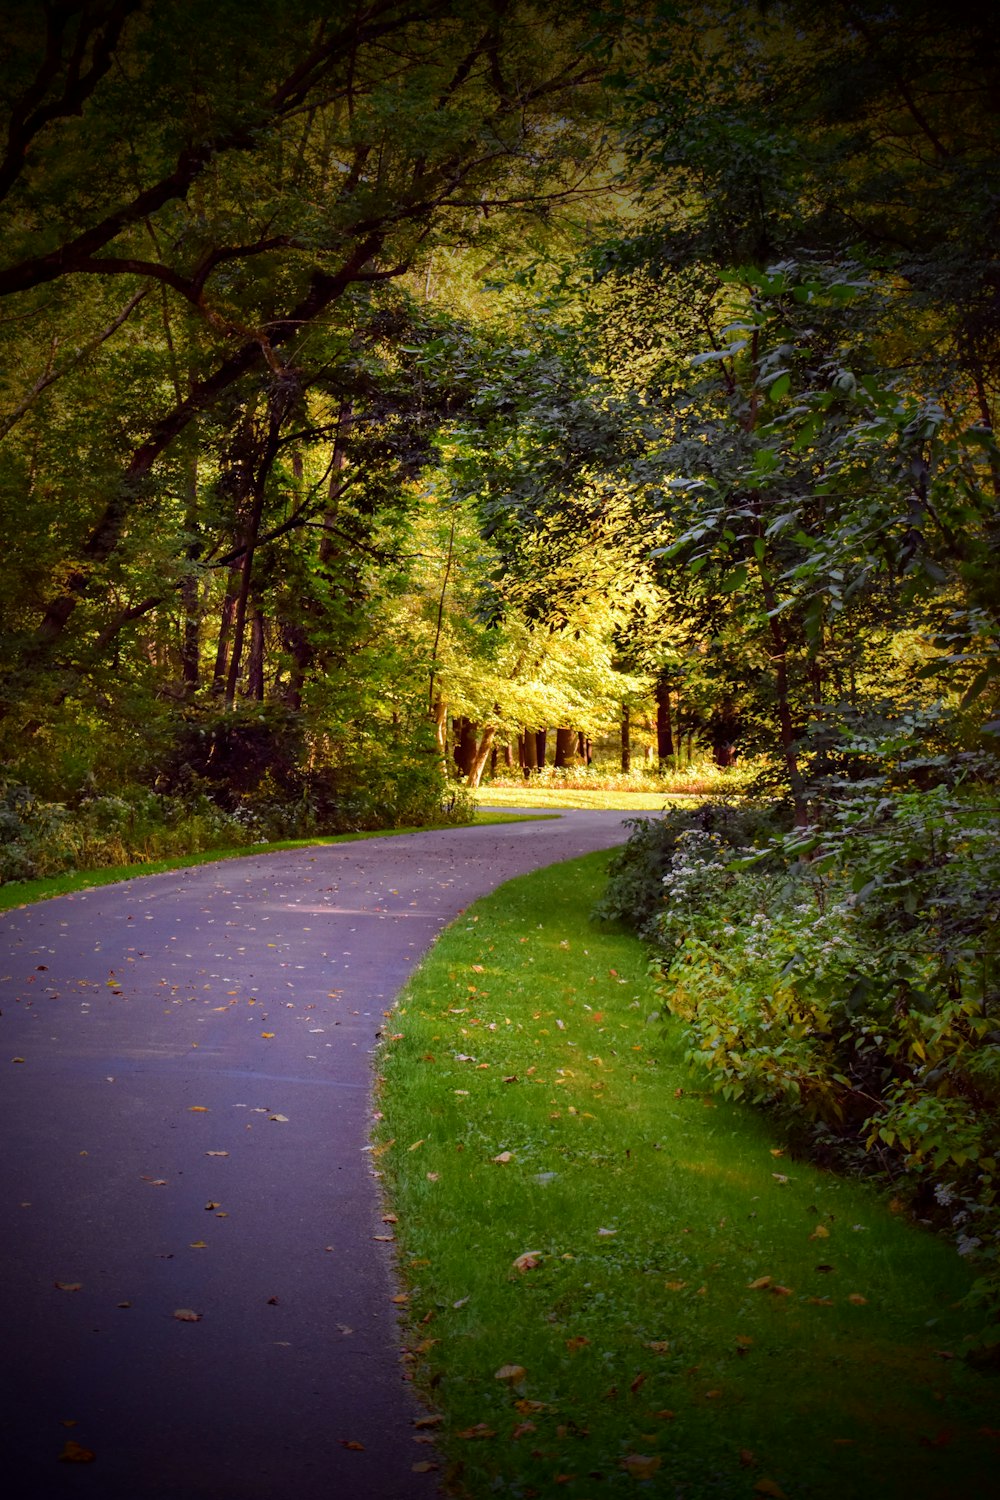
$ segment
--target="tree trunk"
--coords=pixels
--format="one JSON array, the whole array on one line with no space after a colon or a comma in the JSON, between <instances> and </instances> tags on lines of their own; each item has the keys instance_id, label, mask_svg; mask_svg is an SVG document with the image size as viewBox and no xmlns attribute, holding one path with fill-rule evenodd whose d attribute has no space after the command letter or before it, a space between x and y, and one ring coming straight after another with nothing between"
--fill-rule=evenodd
<instances>
[{"instance_id":1,"label":"tree trunk","mask_svg":"<svg viewBox=\"0 0 1000 1500\"><path fill-rule=\"evenodd\" d=\"M456 726L458 737L455 752L455 758L459 771L463 776L468 777L471 773L477 750L477 725L464 716L457 719Z\"/></svg>"},{"instance_id":2,"label":"tree trunk","mask_svg":"<svg viewBox=\"0 0 1000 1500\"><path fill-rule=\"evenodd\" d=\"M535 731L525 730L521 738L522 743L521 762L525 777L529 779L533 772L537 772L538 768L537 748L538 742Z\"/></svg>"},{"instance_id":3,"label":"tree trunk","mask_svg":"<svg viewBox=\"0 0 1000 1500\"><path fill-rule=\"evenodd\" d=\"M198 689L200 678L201 621L200 584L194 567L201 552L201 543L198 537L198 454L196 448L191 456L186 483L185 510L185 528L191 538L187 548L187 558L191 568L182 579L180 591L182 619L181 670L185 696L190 696Z\"/></svg>"},{"instance_id":4,"label":"tree trunk","mask_svg":"<svg viewBox=\"0 0 1000 1500\"><path fill-rule=\"evenodd\" d=\"M435 737L438 749L443 760L446 756L447 740L447 705L439 693L435 698L433 708L433 719L435 730Z\"/></svg>"},{"instance_id":5,"label":"tree trunk","mask_svg":"<svg viewBox=\"0 0 1000 1500\"><path fill-rule=\"evenodd\" d=\"M666 770L675 753L671 714L670 691L666 680L661 677L657 682L655 691L656 713L657 754L660 770Z\"/></svg>"},{"instance_id":6,"label":"tree trunk","mask_svg":"<svg viewBox=\"0 0 1000 1500\"><path fill-rule=\"evenodd\" d=\"M576 754L578 745L578 732L569 728L557 728L556 735L555 758L554 763L556 768L566 768Z\"/></svg>"},{"instance_id":7,"label":"tree trunk","mask_svg":"<svg viewBox=\"0 0 1000 1500\"><path fill-rule=\"evenodd\" d=\"M625 703L622 708L621 723L621 769L624 774L629 774L631 770L631 733L630 706Z\"/></svg>"},{"instance_id":8,"label":"tree trunk","mask_svg":"<svg viewBox=\"0 0 1000 1500\"><path fill-rule=\"evenodd\" d=\"M263 610L258 606L253 609L251 624L251 636L247 674L247 696L254 701L264 702L264 679L265 635Z\"/></svg>"},{"instance_id":9,"label":"tree trunk","mask_svg":"<svg viewBox=\"0 0 1000 1500\"><path fill-rule=\"evenodd\" d=\"M229 641L240 585L240 569L238 563L230 568L227 583L227 589L221 607L212 690L214 695L221 696L225 689L228 661Z\"/></svg>"},{"instance_id":10,"label":"tree trunk","mask_svg":"<svg viewBox=\"0 0 1000 1500\"><path fill-rule=\"evenodd\" d=\"M536 732L536 765L539 770L545 766L546 762L547 740L547 729L541 729Z\"/></svg>"},{"instance_id":11,"label":"tree trunk","mask_svg":"<svg viewBox=\"0 0 1000 1500\"><path fill-rule=\"evenodd\" d=\"M485 728L481 739L477 747L473 739L473 753L468 767L467 778L469 787L478 787L487 761L496 732L496 724L488 724Z\"/></svg>"}]
</instances>

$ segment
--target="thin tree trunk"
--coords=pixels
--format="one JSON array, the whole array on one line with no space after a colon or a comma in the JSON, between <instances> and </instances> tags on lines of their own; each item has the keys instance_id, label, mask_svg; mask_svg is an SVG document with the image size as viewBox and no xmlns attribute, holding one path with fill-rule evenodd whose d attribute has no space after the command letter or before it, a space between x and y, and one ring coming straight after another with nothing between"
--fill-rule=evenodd
<instances>
[{"instance_id":1,"label":"thin tree trunk","mask_svg":"<svg viewBox=\"0 0 1000 1500\"><path fill-rule=\"evenodd\" d=\"M674 745L669 687L664 679L660 678L657 682L655 691L656 713L657 754L660 770L666 770L674 755Z\"/></svg>"},{"instance_id":2,"label":"thin tree trunk","mask_svg":"<svg viewBox=\"0 0 1000 1500\"><path fill-rule=\"evenodd\" d=\"M213 693L220 696L224 691L227 674L229 641L240 585L240 569L238 563L230 568L227 583L227 589L222 603L213 676Z\"/></svg>"},{"instance_id":3,"label":"thin tree trunk","mask_svg":"<svg viewBox=\"0 0 1000 1500\"><path fill-rule=\"evenodd\" d=\"M496 731L496 724L488 724L485 728L481 739L478 745L474 747L467 774L468 785L473 788L479 786L486 763L489 757Z\"/></svg>"},{"instance_id":4,"label":"thin tree trunk","mask_svg":"<svg viewBox=\"0 0 1000 1500\"><path fill-rule=\"evenodd\" d=\"M537 772L538 767L537 748L538 744L536 732L525 729L522 736L522 753L521 762L526 779L530 777L533 772Z\"/></svg>"},{"instance_id":5,"label":"thin tree trunk","mask_svg":"<svg viewBox=\"0 0 1000 1500\"><path fill-rule=\"evenodd\" d=\"M264 677L265 643L264 616L262 609L258 606L253 611L251 623L251 636L247 674L247 696L255 701L264 702Z\"/></svg>"},{"instance_id":6,"label":"thin tree trunk","mask_svg":"<svg viewBox=\"0 0 1000 1500\"><path fill-rule=\"evenodd\" d=\"M629 774L631 770L631 722L630 707L625 703L622 707L621 724L621 769L624 774Z\"/></svg>"}]
</instances>

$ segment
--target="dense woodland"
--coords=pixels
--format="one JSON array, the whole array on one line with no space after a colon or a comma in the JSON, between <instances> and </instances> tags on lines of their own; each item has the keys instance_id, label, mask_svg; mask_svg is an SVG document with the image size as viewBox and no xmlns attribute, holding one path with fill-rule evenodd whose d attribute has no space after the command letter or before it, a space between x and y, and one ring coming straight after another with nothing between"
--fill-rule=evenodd
<instances>
[{"instance_id":1,"label":"dense woodland","mask_svg":"<svg viewBox=\"0 0 1000 1500\"><path fill-rule=\"evenodd\" d=\"M662 950L669 999L722 1088L795 1109L825 1141L861 1141L868 1159L921 1178L922 1212L950 1216L972 1251L989 1253L998 1095L997 876L1000 303L1000 42L981 5L910 0L773 0L756 4L325 3L321 0L14 0L5 8L0 186L0 493L4 538L0 699L0 877L290 835L461 817L484 773L587 762L592 742L646 743L661 766L687 747L752 770L757 803L688 819L631 855L611 907L642 922Z\"/></svg>"}]
</instances>

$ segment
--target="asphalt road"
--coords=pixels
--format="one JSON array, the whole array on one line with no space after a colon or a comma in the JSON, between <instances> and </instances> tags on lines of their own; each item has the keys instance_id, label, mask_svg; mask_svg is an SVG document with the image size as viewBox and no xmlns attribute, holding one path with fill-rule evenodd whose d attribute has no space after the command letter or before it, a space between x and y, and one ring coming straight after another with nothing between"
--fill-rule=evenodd
<instances>
[{"instance_id":1,"label":"asphalt road","mask_svg":"<svg viewBox=\"0 0 1000 1500\"><path fill-rule=\"evenodd\" d=\"M573 812L554 821L475 827L246 858L125 882L23 908L0 917L0 1077L3 1357L0 1363L3 1489L15 1500L383 1500L432 1500L438 1475L412 1468L435 1458L411 1425L419 1412L400 1371L391 1245L367 1146L372 1058L384 1012L437 932L468 904L512 876L624 840L620 813Z\"/></svg>"}]
</instances>

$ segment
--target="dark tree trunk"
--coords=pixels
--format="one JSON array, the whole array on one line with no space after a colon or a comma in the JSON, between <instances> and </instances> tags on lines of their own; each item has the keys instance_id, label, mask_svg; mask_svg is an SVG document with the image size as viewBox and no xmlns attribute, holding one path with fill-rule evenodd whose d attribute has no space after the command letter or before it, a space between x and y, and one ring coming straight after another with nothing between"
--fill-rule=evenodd
<instances>
[{"instance_id":1,"label":"dark tree trunk","mask_svg":"<svg viewBox=\"0 0 1000 1500\"><path fill-rule=\"evenodd\" d=\"M477 725L465 717L460 717L456 723L458 737L455 753L455 760L461 774L467 778L471 775L477 752Z\"/></svg>"},{"instance_id":2,"label":"dark tree trunk","mask_svg":"<svg viewBox=\"0 0 1000 1500\"><path fill-rule=\"evenodd\" d=\"M197 690L200 681L201 609L199 582L194 566L201 552L201 544L198 538L198 456L196 450L191 458L187 479L185 503L185 527L192 540L188 543L187 554L190 570L183 578L180 591L182 614L181 670L185 695L189 696Z\"/></svg>"},{"instance_id":3,"label":"dark tree trunk","mask_svg":"<svg viewBox=\"0 0 1000 1500\"><path fill-rule=\"evenodd\" d=\"M657 754L660 770L666 769L673 758L675 751L671 713L670 690L665 679L659 678L655 689L656 709Z\"/></svg>"},{"instance_id":4,"label":"dark tree trunk","mask_svg":"<svg viewBox=\"0 0 1000 1500\"><path fill-rule=\"evenodd\" d=\"M556 768L566 768L577 753L579 738L577 731L569 728L558 728L556 732L556 743L554 764Z\"/></svg>"},{"instance_id":5,"label":"dark tree trunk","mask_svg":"<svg viewBox=\"0 0 1000 1500\"><path fill-rule=\"evenodd\" d=\"M230 568L228 577L227 590L222 603L213 676L213 694L220 696L224 693L227 674L229 641L240 585L240 569L238 564Z\"/></svg>"},{"instance_id":6,"label":"dark tree trunk","mask_svg":"<svg viewBox=\"0 0 1000 1500\"><path fill-rule=\"evenodd\" d=\"M251 622L251 635L247 674L247 696L254 701L263 702L264 696L265 631L263 612L258 605L253 611Z\"/></svg>"},{"instance_id":7,"label":"dark tree trunk","mask_svg":"<svg viewBox=\"0 0 1000 1500\"><path fill-rule=\"evenodd\" d=\"M541 729L536 732L536 739L537 745L536 754L537 768L540 769L545 766L546 762L547 744L547 729Z\"/></svg>"},{"instance_id":8,"label":"dark tree trunk","mask_svg":"<svg viewBox=\"0 0 1000 1500\"><path fill-rule=\"evenodd\" d=\"M533 731L525 730L521 738L521 763L525 777L530 778L531 774L538 771L538 760L537 755L538 743L537 734Z\"/></svg>"},{"instance_id":9,"label":"dark tree trunk","mask_svg":"<svg viewBox=\"0 0 1000 1500\"><path fill-rule=\"evenodd\" d=\"M622 706L621 725L621 770L625 775L631 772L631 723L630 708L628 704Z\"/></svg>"}]
</instances>

